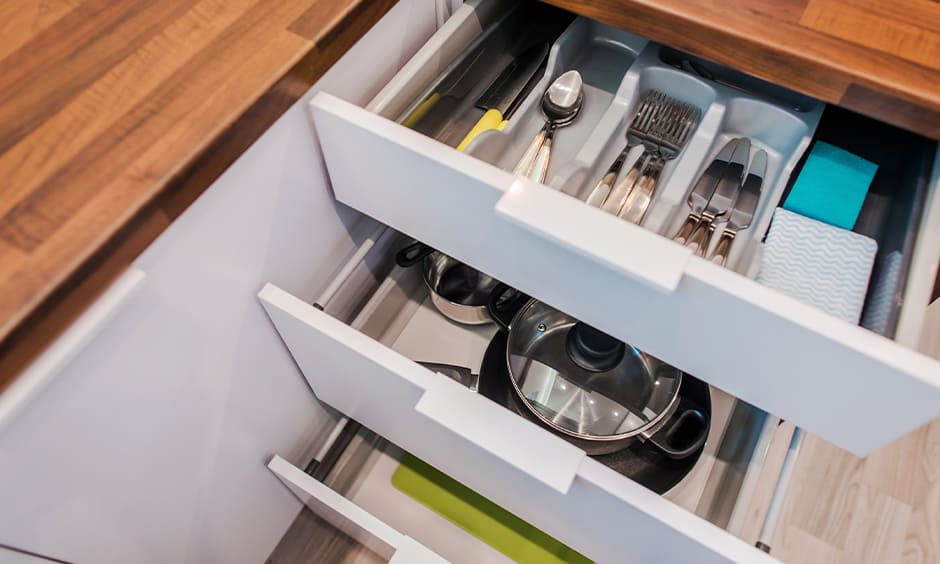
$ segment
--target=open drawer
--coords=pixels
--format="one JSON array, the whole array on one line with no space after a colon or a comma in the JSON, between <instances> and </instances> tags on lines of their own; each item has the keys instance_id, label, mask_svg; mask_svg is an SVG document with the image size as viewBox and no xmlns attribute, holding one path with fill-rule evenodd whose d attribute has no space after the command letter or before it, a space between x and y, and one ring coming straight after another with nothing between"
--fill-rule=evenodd
<instances>
[{"instance_id":1,"label":"open drawer","mask_svg":"<svg viewBox=\"0 0 940 564\"><path fill-rule=\"evenodd\" d=\"M896 334L900 343L836 318L753 281L760 258L761 241L790 175L810 142L823 107L810 101L801 112L784 112L778 106L660 65L660 47L627 33L600 27L578 18L553 46L546 73L505 130L483 133L462 153L382 117L399 118L445 63L439 53L454 53L469 40L460 19L440 30L366 110L323 93L311 100L311 112L336 199L720 388L857 454L866 454L940 414L940 364L906 347L915 343L940 254L940 158L925 181L926 205L907 227L920 229L916 245L907 252L912 257ZM680 89L704 111L700 126L678 159L664 170L660 188L642 225L633 225L580 201L622 145L624 132L640 92L647 88ZM685 214L684 196L706 163L730 137L745 135L770 154L764 199L745 241L737 242L726 269L708 262L668 239ZM567 131L576 142L565 148L544 185L506 173L539 123L538 96L553 74L584 61L571 53L597 46L588 39L593 32L621 50L623 75L589 97L600 105L584 116L584 131ZM394 393L423 397L421 371L388 358L412 382ZM559 452L557 475L544 480L557 490L567 482L577 457ZM458 394L449 385L428 394Z\"/></svg>"},{"instance_id":2,"label":"open drawer","mask_svg":"<svg viewBox=\"0 0 940 564\"><path fill-rule=\"evenodd\" d=\"M403 535L327 486L308 475L279 456L275 456L268 465L269 469L316 515L390 563L409 564L414 563L441 564L447 561L408 536Z\"/></svg>"},{"instance_id":3,"label":"open drawer","mask_svg":"<svg viewBox=\"0 0 940 564\"><path fill-rule=\"evenodd\" d=\"M344 270L349 281L324 311L270 284L259 293L262 304L318 398L475 491L590 558L600 562L620 561L625 553L638 562L669 560L704 562L761 561L769 557L731 533L751 511L748 504L770 440L777 429L776 419L716 389L712 389L712 419L708 444L687 475L663 498L574 446L502 406L442 375L421 366L416 360L476 367L495 327L466 328L446 320L432 308L418 272L395 267L373 292L355 290L383 271L381 254L400 244L400 236L383 235L366 257L359 257L353 268ZM435 533L433 516L391 489L387 478L396 461L385 459L383 469L356 470L376 475L368 484L347 495L365 509L449 559L467 562L463 549ZM328 314L341 309L354 314L350 325Z\"/></svg>"}]
</instances>

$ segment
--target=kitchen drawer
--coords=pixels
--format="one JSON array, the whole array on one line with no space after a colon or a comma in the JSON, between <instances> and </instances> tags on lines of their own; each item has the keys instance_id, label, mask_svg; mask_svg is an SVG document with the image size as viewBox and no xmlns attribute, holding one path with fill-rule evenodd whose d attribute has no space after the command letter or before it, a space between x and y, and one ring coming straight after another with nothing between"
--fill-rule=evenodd
<instances>
[{"instance_id":1,"label":"kitchen drawer","mask_svg":"<svg viewBox=\"0 0 940 564\"><path fill-rule=\"evenodd\" d=\"M483 133L462 153L393 122L426 90L430 79L447 63L437 54L467 40L459 21L440 30L366 110L323 93L311 100L310 111L337 200L448 254L763 409L857 454L866 454L940 414L940 363L907 348L916 342L940 254L940 197L940 158L928 169L935 147L925 156L912 156L911 168L928 168L921 191L927 194L924 209L898 228L918 230L916 245L906 251L910 264L895 341L839 319L755 282L764 235L791 174L811 141L823 106L811 100L800 100L801 111L786 111L771 103L669 67L662 63L662 48L637 36L577 18L552 47L547 71L505 130ZM641 226L630 224L580 202L623 144L624 131L640 92L652 87L678 92L703 110L702 123L679 158L668 165L652 206ZM730 137L747 135L770 155L763 200L752 226L735 245L727 269L710 263L668 239L687 213L683 197L706 163ZM599 44L618 51L624 74L585 93L595 108L583 114L581 124L559 132L558 153L544 185L506 173L539 124L538 96L554 75L572 65L590 65ZM566 134L577 143L561 146Z\"/></svg>"},{"instance_id":2,"label":"kitchen drawer","mask_svg":"<svg viewBox=\"0 0 940 564\"><path fill-rule=\"evenodd\" d=\"M266 285L258 297L318 399L598 562L619 561L627 553L640 562L661 560L707 562L760 561L768 557L732 534L750 509L754 483L763 470L763 457L771 440L788 440L776 435L777 419L713 387L712 391L712 423L707 446L689 474L662 498L560 438L498 404L419 364L415 360L478 368L495 326L466 327L450 322L433 309L417 269L389 268L391 252L405 240L390 230L344 272L345 281L329 303L311 305L273 285ZM357 461L349 464L360 476L346 494L367 510L452 561L461 562L485 552L478 541L461 541L454 528L390 486L389 477L396 464L395 455L384 453L376 464ZM347 324L328 312L341 309L353 320Z\"/></svg>"},{"instance_id":3,"label":"kitchen drawer","mask_svg":"<svg viewBox=\"0 0 940 564\"><path fill-rule=\"evenodd\" d=\"M274 473L289 490L315 514L340 531L390 563L407 564L415 563L426 564L442 564L448 562L410 537L402 534L324 484L308 475L279 456L274 456L268 465L269 470Z\"/></svg>"}]
</instances>

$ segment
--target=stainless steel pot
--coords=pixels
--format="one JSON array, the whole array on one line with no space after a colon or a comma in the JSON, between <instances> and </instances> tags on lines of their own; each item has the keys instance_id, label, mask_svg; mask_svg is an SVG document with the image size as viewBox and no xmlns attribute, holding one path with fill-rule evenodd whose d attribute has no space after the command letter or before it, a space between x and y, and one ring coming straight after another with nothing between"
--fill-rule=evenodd
<instances>
[{"instance_id":1,"label":"stainless steel pot","mask_svg":"<svg viewBox=\"0 0 940 564\"><path fill-rule=\"evenodd\" d=\"M540 423L593 455L609 453L622 449L637 440L648 441L669 457L679 459L689 456L701 448L708 436L708 418L697 409L687 408L676 414L683 372L547 305L500 284L494 291L489 302L490 317L509 331L506 350L506 362L515 399Z\"/></svg>"},{"instance_id":2,"label":"stainless steel pot","mask_svg":"<svg viewBox=\"0 0 940 564\"><path fill-rule=\"evenodd\" d=\"M500 282L420 242L416 242L400 250L396 257L396 261L399 266L408 267L421 263L423 277L434 305L442 314L450 319L463 324L478 325L492 322L488 312L487 304L490 294Z\"/></svg>"}]
</instances>

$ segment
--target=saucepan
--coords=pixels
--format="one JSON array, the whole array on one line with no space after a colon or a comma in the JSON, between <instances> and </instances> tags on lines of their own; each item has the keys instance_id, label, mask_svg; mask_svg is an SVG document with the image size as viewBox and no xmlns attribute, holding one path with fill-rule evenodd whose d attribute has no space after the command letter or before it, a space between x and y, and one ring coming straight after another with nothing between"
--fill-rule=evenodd
<instances>
[{"instance_id":1,"label":"saucepan","mask_svg":"<svg viewBox=\"0 0 940 564\"><path fill-rule=\"evenodd\" d=\"M491 293L500 282L420 242L416 242L401 249L396 256L396 263L403 267L410 267L420 263L424 280L436 309L450 319L463 324L476 325L491 323L487 305Z\"/></svg>"},{"instance_id":2,"label":"saucepan","mask_svg":"<svg viewBox=\"0 0 940 564\"><path fill-rule=\"evenodd\" d=\"M488 308L490 317L508 332L505 359L515 400L530 418L593 455L611 453L625 448L636 441L647 441L669 458L681 459L696 453L705 443L709 428L709 418L696 406L680 401L679 390L683 375L681 371L570 316L502 284L498 284L491 294Z\"/></svg>"}]
</instances>

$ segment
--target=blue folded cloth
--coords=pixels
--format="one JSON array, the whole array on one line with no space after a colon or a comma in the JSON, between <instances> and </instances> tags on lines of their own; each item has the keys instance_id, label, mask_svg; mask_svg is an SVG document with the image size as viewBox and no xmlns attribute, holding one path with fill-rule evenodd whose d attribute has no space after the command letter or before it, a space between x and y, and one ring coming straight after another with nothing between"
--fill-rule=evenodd
<instances>
[{"instance_id":1,"label":"blue folded cloth","mask_svg":"<svg viewBox=\"0 0 940 564\"><path fill-rule=\"evenodd\" d=\"M799 214L847 230L853 229L878 165L825 142L816 141L799 175L782 207Z\"/></svg>"}]
</instances>

